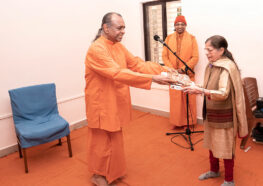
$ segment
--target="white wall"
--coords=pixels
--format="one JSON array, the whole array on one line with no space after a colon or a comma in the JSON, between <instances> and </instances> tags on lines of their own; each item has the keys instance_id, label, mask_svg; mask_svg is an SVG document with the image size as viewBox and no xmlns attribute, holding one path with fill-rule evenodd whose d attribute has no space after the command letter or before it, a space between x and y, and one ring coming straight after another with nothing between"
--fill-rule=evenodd
<instances>
[{"instance_id":1,"label":"white wall","mask_svg":"<svg viewBox=\"0 0 263 186\"><path fill-rule=\"evenodd\" d=\"M61 114L72 124L85 119L85 107L83 93L85 84L84 79L84 62L86 52L100 25L102 17L106 12L114 11L122 14L126 24L126 35L123 41L124 45L134 54L144 58L143 31L141 0L99 0L95 1L79 0L0 0L0 78L0 150L16 144L9 98L7 91L13 88L35 84L55 82L57 86L57 96L60 103L59 108ZM262 3L258 0L243 1L239 0L223 0L219 1L203 0L182 0L182 12L186 17L188 24L187 30L196 36L200 51L200 61L196 68L196 74L197 82L202 82L204 67L207 62L203 52L205 38L215 34L220 34L226 37L229 42L229 48L233 53L240 68L243 76L255 76L258 80L260 94L262 95L262 67L260 60L263 47L263 26L261 22L263 15L260 9ZM132 104L169 112L169 100L167 87L155 86L151 91L132 89ZM201 117L201 104L198 104L198 116ZM201 103L201 96L197 101Z\"/></svg>"},{"instance_id":2,"label":"white wall","mask_svg":"<svg viewBox=\"0 0 263 186\"><path fill-rule=\"evenodd\" d=\"M108 1L104 0L91 1L83 0L13 0L0 0L0 78L1 83L0 90L0 150L7 148L16 144L16 139L13 124L8 90L19 87L37 84L55 82L57 89L57 96L59 103L59 110L62 116L69 121L71 125L86 118L85 113L84 90L85 85L84 76L84 64L86 52L91 42L99 29L103 15L108 12L113 11L121 13L125 19L127 28L126 31L128 37L123 40L124 44L130 43L127 47L139 56L143 56L143 52L142 18L140 1L131 0L127 1L117 0Z\"/></svg>"},{"instance_id":3,"label":"white wall","mask_svg":"<svg viewBox=\"0 0 263 186\"><path fill-rule=\"evenodd\" d=\"M263 18L262 5L263 5L262 1L258 0L243 1L241 0L223 0L219 1L203 0L186 0L182 2L183 12L186 16L189 25L188 30L195 35L198 41L201 57L196 69L197 78L197 82L203 82L203 77L204 67L207 63L207 60L204 54L204 43L207 38L213 35L223 35L227 40L229 45L229 49L232 53L241 71L242 77L251 76L256 77L258 81L259 91L260 95L263 96L263 85L262 81L263 77L263 66L260 60L262 55L263 45L263 39L262 35L263 31L263 24L261 23ZM201 107L198 107L198 116L201 117Z\"/></svg>"},{"instance_id":4,"label":"white wall","mask_svg":"<svg viewBox=\"0 0 263 186\"><path fill-rule=\"evenodd\" d=\"M188 24L187 29L189 32L195 35L199 46L200 59L198 64L195 69L196 75L196 83L202 83L203 81L204 69L207 63L206 57L204 54L204 43L207 38L213 35L221 35L225 37L229 44L229 49L232 53L240 69L241 69L242 77L251 76L257 78L260 96L263 96L263 65L261 61L263 48L263 26L262 22L263 18L263 12L262 10L263 2L259 0L241 1L243 0L222 0L218 1L210 0L182 0L182 13L186 18ZM163 111L169 112L168 90L164 87L151 90L151 95L157 95L153 98L145 91L137 89L132 89L133 103L136 105L150 107L162 110ZM198 118L202 118L201 110L203 97L199 96L197 98L197 114ZM152 106L148 104L152 101ZM163 97L159 97L162 93Z\"/></svg>"}]
</instances>

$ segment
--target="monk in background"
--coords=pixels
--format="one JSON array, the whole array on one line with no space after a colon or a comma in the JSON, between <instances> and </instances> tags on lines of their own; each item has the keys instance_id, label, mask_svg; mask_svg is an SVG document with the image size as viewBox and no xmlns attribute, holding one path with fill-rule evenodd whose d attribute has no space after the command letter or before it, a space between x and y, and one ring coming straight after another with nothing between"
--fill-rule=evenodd
<instances>
[{"instance_id":1,"label":"monk in background","mask_svg":"<svg viewBox=\"0 0 263 186\"><path fill-rule=\"evenodd\" d=\"M171 49L174 52L193 70L199 59L198 48L197 42L194 36L188 33L186 30L187 23L184 16L177 16L174 23L175 32L171 34L166 37L165 42ZM170 88L169 92L170 96L170 123L173 125L172 129L179 129L187 125L187 114L186 95L181 92L183 91L172 89ZM171 52L165 47L163 48L162 57L163 61L166 66L176 69L180 73L185 73L185 67L183 63ZM196 95L189 95L189 124L193 125L197 123L196 108ZM192 82L195 80L194 75L188 70L188 74Z\"/></svg>"},{"instance_id":2,"label":"monk in background","mask_svg":"<svg viewBox=\"0 0 263 186\"><path fill-rule=\"evenodd\" d=\"M120 43L125 33L125 24L121 15L117 13L111 12L103 16L101 27L96 37L90 47L87 53L85 64L86 69L85 74L86 85L85 90L86 113L88 124L88 138L89 136L88 159L89 169L93 175L91 179L92 183L98 186L105 186L112 185L115 180L122 177L126 174L122 127L130 122L131 116L131 102L129 86L146 89L150 89L152 82L169 85L171 78L159 75L162 71L166 71L169 69L153 62L146 62L139 58L134 56Z\"/></svg>"}]
</instances>

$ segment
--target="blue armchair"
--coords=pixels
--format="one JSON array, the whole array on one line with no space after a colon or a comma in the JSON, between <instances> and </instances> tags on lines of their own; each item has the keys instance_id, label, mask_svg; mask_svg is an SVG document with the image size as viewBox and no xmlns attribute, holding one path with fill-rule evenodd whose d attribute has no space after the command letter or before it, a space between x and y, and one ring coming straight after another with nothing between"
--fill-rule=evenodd
<instances>
[{"instance_id":1,"label":"blue armchair","mask_svg":"<svg viewBox=\"0 0 263 186\"><path fill-rule=\"evenodd\" d=\"M28 168L26 152L26 148L46 143L55 140L59 139L59 145L62 145L61 140L62 137L67 136L68 149L69 153L69 157L72 157L72 151L71 146L69 125L68 122L61 117L58 112L55 83L50 84L45 84L26 87L9 90L9 93L13 115L13 117L18 143L20 159L24 156L25 172L28 173Z\"/></svg>"}]
</instances>

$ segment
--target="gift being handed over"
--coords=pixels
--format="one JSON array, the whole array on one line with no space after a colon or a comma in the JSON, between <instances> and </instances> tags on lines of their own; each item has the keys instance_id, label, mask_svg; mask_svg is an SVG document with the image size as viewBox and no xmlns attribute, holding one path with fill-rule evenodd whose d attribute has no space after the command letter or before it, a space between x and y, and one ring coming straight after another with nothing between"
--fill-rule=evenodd
<instances>
[{"instance_id":1,"label":"gift being handed over","mask_svg":"<svg viewBox=\"0 0 263 186\"><path fill-rule=\"evenodd\" d=\"M168 77L172 79L172 85L183 86L190 86L194 84L194 82L190 80L189 76L185 74L181 74L176 70L172 69L174 70L167 72L162 72L161 74Z\"/></svg>"}]
</instances>

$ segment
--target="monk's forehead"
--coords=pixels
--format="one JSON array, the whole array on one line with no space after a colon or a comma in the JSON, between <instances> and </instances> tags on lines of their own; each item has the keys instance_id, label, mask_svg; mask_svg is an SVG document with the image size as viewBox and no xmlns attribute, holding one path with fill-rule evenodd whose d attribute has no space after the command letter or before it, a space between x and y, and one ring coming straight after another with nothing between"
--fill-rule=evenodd
<instances>
[{"instance_id":1,"label":"monk's forehead","mask_svg":"<svg viewBox=\"0 0 263 186\"><path fill-rule=\"evenodd\" d=\"M124 26L125 25L124 21L122 17L116 14L113 14L111 18L111 23L117 26Z\"/></svg>"}]
</instances>

